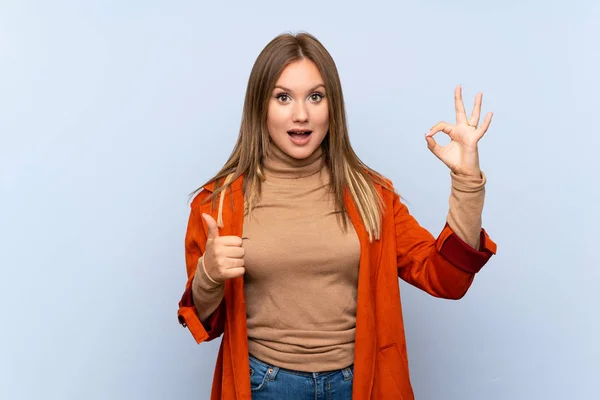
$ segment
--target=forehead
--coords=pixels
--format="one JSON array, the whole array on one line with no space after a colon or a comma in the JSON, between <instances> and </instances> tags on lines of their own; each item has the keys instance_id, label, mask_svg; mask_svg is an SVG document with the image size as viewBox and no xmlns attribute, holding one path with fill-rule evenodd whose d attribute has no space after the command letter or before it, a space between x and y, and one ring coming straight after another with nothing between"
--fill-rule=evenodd
<instances>
[{"instance_id":1,"label":"forehead","mask_svg":"<svg viewBox=\"0 0 600 400\"><path fill-rule=\"evenodd\" d=\"M314 87L319 84L323 84L324 82L320 73L315 63L305 58L294 62L293 62L286 66L277 80L276 84L294 90L301 90Z\"/></svg>"}]
</instances>

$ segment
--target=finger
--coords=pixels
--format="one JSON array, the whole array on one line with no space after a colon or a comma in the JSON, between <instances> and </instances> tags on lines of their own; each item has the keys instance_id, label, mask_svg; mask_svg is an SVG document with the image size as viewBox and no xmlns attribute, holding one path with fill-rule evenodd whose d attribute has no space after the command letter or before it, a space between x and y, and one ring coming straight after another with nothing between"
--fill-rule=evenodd
<instances>
[{"instance_id":1,"label":"finger","mask_svg":"<svg viewBox=\"0 0 600 400\"><path fill-rule=\"evenodd\" d=\"M207 225L208 229L208 240L213 240L219 237L219 233L217 224L213 217L208 214L204 213L202 215Z\"/></svg>"},{"instance_id":2,"label":"finger","mask_svg":"<svg viewBox=\"0 0 600 400\"><path fill-rule=\"evenodd\" d=\"M227 247L224 251L223 253L226 257L231 258L239 259L244 257L245 255L245 249L241 247Z\"/></svg>"},{"instance_id":3,"label":"finger","mask_svg":"<svg viewBox=\"0 0 600 400\"><path fill-rule=\"evenodd\" d=\"M238 268L234 268L228 269L224 274L223 272L223 276L224 280L234 278L241 276L245 274L245 269L244 267L240 267Z\"/></svg>"},{"instance_id":4,"label":"finger","mask_svg":"<svg viewBox=\"0 0 600 400\"><path fill-rule=\"evenodd\" d=\"M466 124L467 122L466 112L462 98L462 86L460 85L455 88L454 97L455 101L456 119L456 124Z\"/></svg>"},{"instance_id":5,"label":"finger","mask_svg":"<svg viewBox=\"0 0 600 400\"><path fill-rule=\"evenodd\" d=\"M230 247L241 247L243 243L243 241L240 237L236 236L221 236L216 239L215 242L221 245Z\"/></svg>"},{"instance_id":6,"label":"finger","mask_svg":"<svg viewBox=\"0 0 600 400\"><path fill-rule=\"evenodd\" d=\"M482 123L482 125L477 129L481 131L481 136L479 137L483 137L487 131L490 125L492 120L493 114L492 112L488 112Z\"/></svg>"},{"instance_id":7,"label":"finger","mask_svg":"<svg viewBox=\"0 0 600 400\"><path fill-rule=\"evenodd\" d=\"M227 260L227 265L228 265L227 269L229 270L230 269L240 268L245 266L245 260L242 258L231 258Z\"/></svg>"},{"instance_id":8,"label":"finger","mask_svg":"<svg viewBox=\"0 0 600 400\"><path fill-rule=\"evenodd\" d=\"M436 157L440 158L440 154L443 147L439 145L432 136L426 136L427 145L429 149Z\"/></svg>"},{"instance_id":9,"label":"finger","mask_svg":"<svg viewBox=\"0 0 600 400\"><path fill-rule=\"evenodd\" d=\"M439 132L443 132L447 134L452 138L453 134L454 126L446 122L442 121L432 127L428 133L427 132L426 136L432 136Z\"/></svg>"},{"instance_id":10,"label":"finger","mask_svg":"<svg viewBox=\"0 0 600 400\"><path fill-rule=\"evenodd\" d=\"M480 118L482 99L483 94L479 92L476 96L474 106L469 121L469 125L476 127L478 126Z\"/></svg>"}]
</instances>

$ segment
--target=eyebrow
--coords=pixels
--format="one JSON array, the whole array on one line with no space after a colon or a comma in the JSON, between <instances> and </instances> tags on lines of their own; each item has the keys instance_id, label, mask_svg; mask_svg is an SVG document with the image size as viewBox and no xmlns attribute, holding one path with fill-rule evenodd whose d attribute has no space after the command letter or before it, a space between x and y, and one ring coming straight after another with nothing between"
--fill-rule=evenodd
<instances>
[{"instance_id":1,"label":"eyebrow","mask_svg":"<svg viewBox=\"0 0 600 400\"><path fill-rule=\"evenodd\" d=\"M326 88L324 87L326 86L322 83L319 83L310 89L309 92L311 92L315 90L320 87ZM283 90L287 92L293 92L293 91L285 87L280 85L276 85L275 88L278 88Z\"/></svg>"}]
</instances>

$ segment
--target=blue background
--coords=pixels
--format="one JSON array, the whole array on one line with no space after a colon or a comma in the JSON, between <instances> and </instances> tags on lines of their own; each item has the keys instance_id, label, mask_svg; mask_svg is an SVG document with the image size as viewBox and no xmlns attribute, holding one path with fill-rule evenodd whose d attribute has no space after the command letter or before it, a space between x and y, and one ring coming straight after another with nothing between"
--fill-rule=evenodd
<instances>
[{"instance_id":1,"label":"blue background","mask_svg":"<svg viewBox=\"0 0 600 400\"><path fill-rule=\"evenodd\" d=\"M454 121L453 88L462 83L468 112L478 91L484 92L484 112L494 111L493 124L481 143L481 165L488 178L484 226L499 245L499 252L478 276L468 295L458 302L437 300L401 282L412 380L417 399L596 399L600 390L600 352L598 231L600 198L598 117L600 5L592 1L472 1L326 2L66 1L0 1L0 399L208 399L219 340L198 346L176 320L177 304L186 282L183 240L189 210L187 194L213 175L225 161L237 137L244 93L250 69L259 52L277 33L307 31L317 36L336 59L344 88L352 143L362 160L391 179L420 223L437 236L446 219L450 180L447 168L428 151L423 134L439 120Z\"/></svg>"}]
</instances>

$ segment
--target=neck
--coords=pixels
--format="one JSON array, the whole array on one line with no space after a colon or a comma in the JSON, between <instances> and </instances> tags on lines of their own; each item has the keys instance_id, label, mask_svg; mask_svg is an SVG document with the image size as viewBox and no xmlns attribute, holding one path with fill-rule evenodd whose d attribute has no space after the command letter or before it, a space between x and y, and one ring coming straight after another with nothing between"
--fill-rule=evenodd
<instances>
[{"instance_id":1,"label":"neck","mask_svg":"<svg viewBox=\"0 0 600 400\"><path fill-rule=\"evenodd\" d=\"M322 148L320 147L312 154L308 157L304 159L296 159L288 155L280 149L272 142L263 160L263 166L265 175L280 178L296 179L309 176L319 172L323 167L325 162Z\"/></svg>"}]
</instances>

